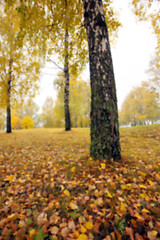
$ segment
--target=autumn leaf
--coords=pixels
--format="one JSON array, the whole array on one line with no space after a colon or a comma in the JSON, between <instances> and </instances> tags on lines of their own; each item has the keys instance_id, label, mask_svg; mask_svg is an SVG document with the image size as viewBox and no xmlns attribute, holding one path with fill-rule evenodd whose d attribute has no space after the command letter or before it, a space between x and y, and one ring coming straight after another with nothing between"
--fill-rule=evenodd
<instances>
[{"instance_id":1,"label":"autumn leaf","mask_svg":"<svg viewBox=\"0 0 160 240\"><path fill-rule=\"evenodd\" d=\"M100 165L102 169L105 169L106 168L106 164L105 163L101 163Z\"/></svg>"},{"instance_id":2,"label":"autumn leaf","mask_svg":"<svg viewBox=\"0 0 160 240\"><path fill-rule=\"evenodd\" d=\"M125 210L125 206L124 202L121 201L121 205L120 208L121 212L124 212Z\"/></svg>"},{"instance_id":3,"label":"autumn leaf","mask_svg":"<svg viewBox=\"0 0 160 240\"><path fill-rule=\"evenodd\" d=\"M143 207L142 212L149 213L151 212L146 209L144 208Z\"/></svg>"},{"instance_id":4,"label":"autumn leaf","mask_svg":"<svg viewBox=\"0 0 160 240\"><path fill-rule=\"evenodd\" d=\"M29 231L29 235L32 239L36 234L36 231L37 230L33 229Z\"/></svg>"},{"instance_id":5,"label":"autumn leaf","mask_svg":"<svg viewBox=\"0 0 160 240\"><path fill-rule=\"evenodd\" d=\"M66 227L62 229L61 232L61 236L64 238L66 238L69 234L70 231L68 227Z\"/></svg>"},{"instance_id":6,"label":"autumn leaf","mask_svg":"<svg viewBox=\"0 0 160 240\"><path fill-rule=\"evenodd\" d=\"M88 239L87 235L83 234L80 234L78 238L76 239L79 240L88 240Z\"/></svg>"},{"instance_id":7,"label":"autumn leaf","mask_svg":"<svg viewBox=\"0 0 160 240\"><path fill-rule=\"evenodd\" d=\"M70 201L69 206L72 210L74 210L78 209L78 207L76 203L72 202L71 203Z\"/></svg>"},{"instance_id":8,"label":"autumn leaf","mask_svg":"<svg viewBox=\"0 0 160 240\"><path fill-rule=\"evenodd\" d=\"M82 225L81 224L81 229L80 229L82 233L86 233L87 231L87 229Z\"/></svg>"},{"instance_id":9,"label":"autumn leaf","mask_svg":"<svg viewBox=\"0 0 160 240\"><path fill-rule=\"evenodd\" d=\"M63 192L65 196L70 197L70 192L68 190L64 190L64 192Z\"/></svg>"},{"instance_id":10,"label":"autumn leaf","mask_svg":"<svg viewBox=\"0 0 160 240\"><path fill-rule=\"evenodd\" d=\"M147 234L150 240L156 240L156 237L158 233L158 232L154 230L152 231L148 231L148 233Z\"/></svg>"},{"instance_id":11,"label":"autumn leaf","mask_svg":"<svg viewBox=\"0 0 160 240\"><path fill-rule=\"evenodd\" d=\"M92 222L87 222L85 225L85 227L89 230L93 229L93 226Z\"/></svg>"},{"instance_id":12,"label":"autumn leaf","mask_svg":"<svg viewBox=\"0 0 160 240\"><path fill-rule=\"evenodd\" d=\"M59 231L59 228L56 226L54 226L50 228L50 233L51 231L52 235L56 235Z\"/></svg>"}]
</instances>

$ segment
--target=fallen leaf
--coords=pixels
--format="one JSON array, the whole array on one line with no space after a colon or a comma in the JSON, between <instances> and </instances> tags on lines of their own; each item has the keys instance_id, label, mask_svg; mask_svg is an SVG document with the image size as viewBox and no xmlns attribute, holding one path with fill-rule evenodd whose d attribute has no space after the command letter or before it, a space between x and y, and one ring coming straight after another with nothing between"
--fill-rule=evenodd
<instances>
[{"instance_id":1,"label":"fallen leaf","mask_svg":"<svg viewBox=\"0 0 160 240\"><path fill-rule=\"evenodd\" d=\"M150 240L156 240L156 237L158 233L158 232L154 230L153 231L149 231L148 230L147 235Z\"/></svg>"},{"instance_id":2,"label":"fallen leaf","mask_svg":"<svg viewBox=\"0 0 160 240\"><path fill-rule=\"evenodd\" d=\"M69 205L69 207L73 210L79 209L78 208L77 204L73 203L75 202L70 202Z\"/></svg>"},{"instance_id":3,"label":"fallen leaf","mask_svg":"<svg viewBox=\"0 0 160 240\"><path fill-rule=\"evenodd\" d=\"M29 235L32 239L36 234L36 231L37 230L34 229L30 230Z\"/></svg>"},{"instance_id":4,"label":"fallen leaf","mask_svg":"<svg viewBox=\"0 0 160 240\"><path fill-rule=\"evenodd\" d=\"M85 226L88 230L91 230L93 227L92 221L91 223L90 221L86 223Z\"/></svg>"},{"instance_id":5,"label":"fallen leaf","mask_svg":"<svg viewBox=\"0 0 160 240\"><path fill-rule=\"evenodd\" d=\"M39 226L45 224L45 223L47 220L47 214L42 212L39 216L38 214L37 221L37 223Z\"/></svg>"},{"instance_id":6,"label":"fallen leaf","mask_svg":"<svg viewBox=\"0 0 160 240\"><path fill-rule=\"evenodd\" d=\"M125 232L126 235L130 237L130 240L134 240L133 231L133 229L129 227L126 227Z\"/></svg>"},{"instance_id":7,"label":"fallen leaf","mask_svg":"<svg viewBox=\"0 0 160 240\"><path fill-rule=\"evenodd\" d=\"M50 228L50 233L51 231L52 235L56 235L59 231L59 228L56 226L54 226Z\"/></svg>"},{"instance_id":8,"label":"fallen leaf","mask_svg":"<svg viewBox=\"0 0 160 240\"><path fill-rule=\"evenodd\" d=\"M78 238L76 239L79 240L88 240L88 239L87 235L83 234L80 234Z\"/></svg>"},{"instance_id":9,"label":"fallen leaf","mask_svg":"<svg viewBox=\"0 0 160 240\"><path fill-rule=\"evenodd\" d=\"M68 228L74 230L76 228L75 225L75 224L73 220L71 220L70 222L69 220L68 227Z\"/></svg>"},{"instance_id":10,"label":"fallen leaf","mask_svg":"<svg viewBox=\"0 0 160 240\"><path fill-rule=\"evenodd\" d=\"M61 235L63 238L67 238L69 234L70 231L68 227L66 227L61 230Z\"/></svg>"},{"instance_id":11,"label":"fallen leaf","mask_svg":"<svg viewBox=\"0 0 160 240\"><path fill-rule=\"evenodd\" d=\"M64 192L63 192L65 196L70 197L70 192L68 190L64 190Z\"/></svg>"},{"instance_id":12,"label":"fallen leaf","mask_svg":"<svg viewBox=\"0 0 160 240\"><path fill-rule=\"evenodd\" d=\"M142 212L149 213L151 212L149 211L145 208L144 209L143 207Z\"/></svg>"}]
</instances>

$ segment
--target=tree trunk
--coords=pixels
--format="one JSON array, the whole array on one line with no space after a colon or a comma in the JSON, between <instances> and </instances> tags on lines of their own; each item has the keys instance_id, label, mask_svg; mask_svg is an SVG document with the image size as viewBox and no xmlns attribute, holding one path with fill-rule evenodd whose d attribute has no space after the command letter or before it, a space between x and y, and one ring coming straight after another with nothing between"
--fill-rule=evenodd
<instances>
[{"instance_id":1,"label":"tree trunk","mask_svg":"<svg viewBox=\"0 0 160 240\"><path fill-rule=\"evenodd\" d=\"M64 71L65 79L64 96L64 103L65 119L65 130L67 131L71 130L70 112L69 107L69 68L68 51L68 30L66 27L65 38L65 58Z\"/></svg>"},{"instance_id":2,"label":"tree trunk","mask_svg":"<svg viewBox=\"0 0 160 240\"><path fill-rule=\"evenodd\" d=\"M9 77L7 85L7 106L6 121L6 133L10 133L12 132L11 127L11 108L10 104L11 90L11 85L12 65L13 61L14 60L10 59L9 64Z\"/></svg>"},{"instance_id":3,"label":"tree trunk","mask_svg":"<svg viewBox=\"0 0 160 240\"><path fill-rule=\"evenodd\" d=\"M108 159L121 160L121 151L119 137L119 128L118 117L117 102L115 82L113 68L112 59L107 28L104 16L102 0L83 0L85 26L88 40L89 54L90 69L91 91L91 140L90 153L92 158L99 159Z\"/></svg>"},{"instance_id":4,"label":"tree trunk","mask_svg":"<svg viewBox=\"0 0 160 240\"><path fill-rule=\"evenodd\" d=\"M12 132L11 129L11 108L9 107L7 107L7 114L6 119L7 117L6 121L7 125L6 123L6 131L7 133L11 133Z\"/></svg>"}]
</instances>

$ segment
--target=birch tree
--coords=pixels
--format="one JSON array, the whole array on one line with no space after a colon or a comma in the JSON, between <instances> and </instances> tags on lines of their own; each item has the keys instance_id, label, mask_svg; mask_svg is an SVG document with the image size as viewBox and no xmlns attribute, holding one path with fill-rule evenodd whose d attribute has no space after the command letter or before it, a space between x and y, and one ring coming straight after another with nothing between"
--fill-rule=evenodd
<instances>
[{"instance_id":1,"label":"birch tree","mask_svg":"<svg viewBox=\"0 0 160 240\"><path fill-rule=\"evenodd\" d=\"M1 11L0 24L0 85L0 98L1 100L0 105L6 108L6 117L7 115L6 124L6 132L9 133L11 132L11 107L15 106L21 103L26 95L33 96L34 92L38 87L38 83L37 82L39 75L40 62L37 58L36 49L28 48L28 43L24 39L20 37L20 32L19 17L16 11L11 8L9 8L4 12Z\"/></svg>"},{"instance_id":2,"label":"birch tree","mask_svg":"<svg viewBox=\"0 0 160 240\"><path fill-rule=\"evenodd\" d=\"M83 0L85 26L88 40L89 56L90 70L91 92L91 140L90 153L93 158L100 159L112 159L117 160L121 159L121 152L119 136L119 128L118 119L117 102L115 82L113 68L109 39L107 27L105 20L103 9L102 1L90 0Z\"/></svg>"}]
</instances>

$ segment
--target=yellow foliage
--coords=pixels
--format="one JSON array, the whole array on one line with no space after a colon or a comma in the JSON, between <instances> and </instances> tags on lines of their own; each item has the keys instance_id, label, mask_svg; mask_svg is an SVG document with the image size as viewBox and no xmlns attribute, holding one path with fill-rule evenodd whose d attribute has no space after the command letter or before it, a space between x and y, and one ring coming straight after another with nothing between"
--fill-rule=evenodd
<instances>
[{"instance_id":1,"label":"yellow foliage","mask_svg":"<svg viewBox=\"0 0 160 240\"><path fill-rule=\"evenodd\" d=\"M25 129L32 129L34 127L34 123L32 119L31 118L27 116L28 117L24 117L21 123L22 128Z\"/></svg>"},{"instance_id":2,"label":"yellow foliage","mask_svg":"<svg viewBox=\"0 0 160 240\"><path fill-rule=\"evenodd\" d=\"M21 127L21 120L18 116L14 116L11 120L11 123L12 129L20 129Z\"/></svg>"}]
</instances>

